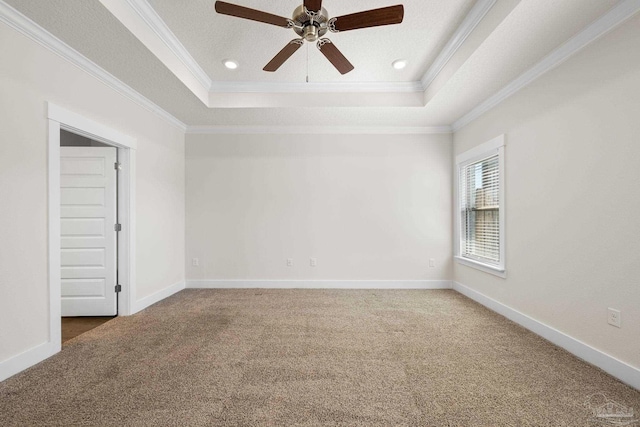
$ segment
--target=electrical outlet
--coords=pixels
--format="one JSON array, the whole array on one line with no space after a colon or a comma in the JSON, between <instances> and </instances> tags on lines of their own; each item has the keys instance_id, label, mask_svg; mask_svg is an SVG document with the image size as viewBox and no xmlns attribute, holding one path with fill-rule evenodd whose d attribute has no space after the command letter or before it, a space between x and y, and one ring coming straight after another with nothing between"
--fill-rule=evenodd
<instances>
[{"instance_id":1,"label":"electrical outlet","mask_svg":"<svg viewBox=\"0 0 640 427\"><path fill-rule=\"evenodd\" d=\"M612 325L616 327L621 328L621 311L612 308L608 308L608 324Z\"/></svg>"},{"instance_id":2,"label":"electrical outlet","mask_svg":"<svg viewBox=\"0 0 640 427\"><path fill-rule=\"evenodd\" d=\"M429 259L429 266L430 268L434 268L435 266L435 260L436 259L433 258Z\"/></svg>"},{"instance_id":3,"label":"electrical outlet","mask_svg":"<svg viewBox=\"0 0 640 427\"><path fill-rule=\"evenodd\" d=\"M192 266L199 266L199 258L192 258Z\"/></svg>"},{"instance_id":4,"label":"electrical outlet","mask_svg":"<svg viewBox=\"0 0 640 427\"><path fill-rule=\"evenodd\" d=\"M294 263L293 258L287 258L286 263L288 268L289 267L293 267Z\"/></svg>"},{"instance_id":5,"label":"electrical outlet","mask_svg":"<svg viewBox=\"0 0 640 427\"><path fill-rule=\"evenodd\" d=\"M310 266L312 267L316 267L317 265L317 258L310 258Z\"/></svg>"}]
</instances>

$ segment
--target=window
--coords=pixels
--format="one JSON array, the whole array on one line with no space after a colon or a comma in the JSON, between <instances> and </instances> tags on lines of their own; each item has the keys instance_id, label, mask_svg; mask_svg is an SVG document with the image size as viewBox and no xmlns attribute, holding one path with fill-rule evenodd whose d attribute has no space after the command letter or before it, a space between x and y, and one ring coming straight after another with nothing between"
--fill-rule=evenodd
<instances>
[{"instance_id":1,"label":"window","mask_svg":"<svg viewBox=\"0 0 640 427\"><path fill-rule=\"evenodd\" d=\"M456 259L461 263L504 277L505 273L504 244L504 180L503 176L504 162L504 135L490 141L460 155L456 159L458 176L457 181L457 200L456 204L457 224L457 236Z\"/></svg>"}]
</instances>

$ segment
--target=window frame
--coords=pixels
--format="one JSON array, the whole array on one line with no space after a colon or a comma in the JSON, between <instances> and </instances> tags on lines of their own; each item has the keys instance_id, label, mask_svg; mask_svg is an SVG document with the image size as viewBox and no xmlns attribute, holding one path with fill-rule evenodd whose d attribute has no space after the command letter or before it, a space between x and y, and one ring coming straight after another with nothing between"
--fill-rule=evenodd
<instances>
[{"instance_id":1,"label":"window frame","mask_svg":"<svg viewBox=\"0 0 640 427\"><path fill-rule=\"evenodd\" d=\"M455 215L454 236L454 259L460 264L464 265L495 275L499 277L506 278L505 245L505 180L504 163L505 135L500 135L490 140L456 156L455 163L455 169L454 186L455 190L454 211ZM461 251L462 245L461 215L460 188L460 177L462 169L470 164L498 154L499 174L499 229L500 263L496 265L485 263L481 261L463 256Z\"/></svg>"}]
</instances>

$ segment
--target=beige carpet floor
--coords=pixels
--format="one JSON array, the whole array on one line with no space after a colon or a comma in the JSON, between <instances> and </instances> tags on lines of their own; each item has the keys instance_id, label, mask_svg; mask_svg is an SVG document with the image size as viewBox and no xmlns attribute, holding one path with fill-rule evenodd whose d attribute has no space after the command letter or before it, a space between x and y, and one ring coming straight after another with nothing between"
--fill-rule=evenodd
<instances>
[{"instance_id":1,"label":"beige carpet floor","mask_svg":"<svg viewBox=\"0 0 640 427\"><path fill-rule=\"evenodd\" d=\"M0 383L0 426L261 426L588 426L591 412L584 404L592 394L591 402L607 399L640 410L640 393L540 338L453 291L321 290L185 290L134 316L117 318L70 341L61 353L28 370Z\"/></svg>"}]
</instances>

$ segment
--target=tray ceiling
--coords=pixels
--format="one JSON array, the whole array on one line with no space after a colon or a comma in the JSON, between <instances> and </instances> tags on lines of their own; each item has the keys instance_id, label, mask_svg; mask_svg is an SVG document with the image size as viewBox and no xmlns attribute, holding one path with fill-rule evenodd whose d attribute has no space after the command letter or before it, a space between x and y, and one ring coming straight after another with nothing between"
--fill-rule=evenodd
<instances>
[{"instance_id":1,"label":"tray ceiling","mask_svg":"<svg viewBox=\"0 0 640 427\"><path fill-rule=\"evenodd\" d=\"M209 76L214 81L286 82L305 82L308 50L310 82L373 82L418 81L473 5L473 0L424 1L420 0L362 0L346 2L342 0L324 0L323 5L332 17L401 3L405 6L405 17L402 24L371 28L325 35L331 39L356 68L342 77L318 51L314 43L307 43L275 73L262 72L262 68L282 48L291 40L299 37L291 30L218 14L213 9L213 0L200 0L182 2L171 0L149 0L150 4ZM231 0L238 4L289 18L301 1L289 0L262 1L258 0ZM233 71L227 70L221 62L225 57L239 61L240 67ZM408 67L399 72L392 68L391 62L400 58L408 59Z\"/></svg>"},{"instance_id":2,"label":"tray ceiling","mask_svg":"<svg viewBox=\"0 0 640 427\"><path fill-rule=\"evenodd\" d=\"M401 24L328 35L355 66L354 72L341 76L311 43L308 50L309 84L305 83L307 72L307 49L304 45L277 73L263 73L262 68L295 34L290 30L217 14L213 8L214 1L130 0L4 0L11 6L186 124L193 126L295 126L318 125L349 126L448 126L511 82L595 21L627 1L541 0L380 0L354 1L324 0L323 5L333 16L401 3L405 6L405 21ZM288 17L299 2L292 0L232 0L237 4ZM391 61L400 58L408 60L409 66L400 72L391 68ZM232 71L222 67L224 58L239 61L239 69Z\"/></svg>"}]
</instances>

